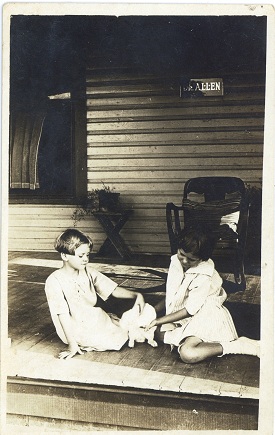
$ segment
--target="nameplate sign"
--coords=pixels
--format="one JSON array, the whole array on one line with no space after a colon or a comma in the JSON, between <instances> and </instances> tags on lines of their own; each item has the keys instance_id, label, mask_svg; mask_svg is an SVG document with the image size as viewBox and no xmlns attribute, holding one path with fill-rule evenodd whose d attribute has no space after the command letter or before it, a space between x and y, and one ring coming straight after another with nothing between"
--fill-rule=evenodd
<instances>
[{"instance_id":1,"label":"nameplate sign","mask_svg":"<svg viewBox=\"0 0 275 435\"><path fill-rule=\"evenodd\" d=\"M182 84L180 88L180 96L184 98L187 97L202 97L219 96L223 96L224 92L223 85L223 79L219 78L209 78L205 79L199 78L190 79L187 83Z\"/></svg>"}]
</instances>

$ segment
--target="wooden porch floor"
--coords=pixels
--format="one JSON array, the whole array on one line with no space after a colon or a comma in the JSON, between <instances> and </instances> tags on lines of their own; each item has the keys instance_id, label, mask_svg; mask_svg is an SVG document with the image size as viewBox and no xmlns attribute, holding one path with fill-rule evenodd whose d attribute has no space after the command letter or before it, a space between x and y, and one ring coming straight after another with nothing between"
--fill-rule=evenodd
<instances>
[{"instance_id":1,"label":"wooden porch floor","mask_svg":"<svg viewBox=\"0 0 275 435\"><path fill-rule=\"evenodd\" d=\"M58 360L57 355L64 346L57 336L52 324L45 296L44 285L46 277L61 264L57 253L18 252L9 254L9 336L11 340L10 357L7 369L10 385L20 379L29 382L37 380L44 382L69 384L81 388L85 386L113 388L138 394L151 391L152 395L161 394L168 397L186 398L190 397L204 400L227 401L230 414L230 404L234 403L240 407L244 404L258 408L259 390L259 373L260 363L258 358L244 355L228 355L222 358L213 358L195 365L181 363L176 352L171 352L169 346L163 344L154 349L147 344L136 344L133 349L129 349L126 344L120 352L91 352L75 357L69 361ZM156 258L148 256L134 259L131 263L125 264L107 263L102 259L94 258L97 269L109 276L120 285L136 289L142 292L147 302L154 303L164 295L166 274L170 258ZM247 275L247 289L243 292L236 292L232 275L222 272L228 294L227 305L234 319L239 335L246 335L252 338L259 338L260 330L260 277L252 273ZM179 422L171 427L170 423L160 422L153 428L162 429L186 429L185 422ZM126 303L122 306L117 304L115 300L110 300L105 308L119 314L128 307ZM257 429L257 410L254 409L250 427L239 427L239 420L229 429ZM11 395L7 412L20 414L20 404L14 401L15 396Z\"/></svg>"}]
</instances>

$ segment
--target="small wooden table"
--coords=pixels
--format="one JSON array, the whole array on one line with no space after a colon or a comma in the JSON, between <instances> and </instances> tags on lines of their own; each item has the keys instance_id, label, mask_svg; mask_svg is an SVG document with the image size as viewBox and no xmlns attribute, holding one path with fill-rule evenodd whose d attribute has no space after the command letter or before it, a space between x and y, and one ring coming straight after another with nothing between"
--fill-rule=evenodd
<instances>
[{"instance_id":1,"label":"small wooden table","mask_svg":"<svg viewBox=\"0 0 275 435\"><path fill-rule=\"evenodd\" d=\"M133 213L132 209L128 210L124 210L119 212L103 211L97 211L92 213L99 222L104 230L107 236L107 238L99 249L98 254L104 256L112 254L115 249L121 257L126 259L131 257L131 253L129 249L123 239L119 233L129 218Z\"/></svg>"}]
</instances>

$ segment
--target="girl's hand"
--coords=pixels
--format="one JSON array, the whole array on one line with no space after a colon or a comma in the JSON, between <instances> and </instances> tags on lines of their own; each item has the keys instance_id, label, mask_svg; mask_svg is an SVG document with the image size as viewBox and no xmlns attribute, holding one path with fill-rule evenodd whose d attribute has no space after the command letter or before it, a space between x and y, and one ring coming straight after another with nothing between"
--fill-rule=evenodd
<instances>
[{"instance_id":1,"label":"girl's hand","mask_svg":"<svg viewBox=\"0 0 275 435\"><path fill-rule=\"evenodd\" d=\"M139 314L143 311L145 304L145 302L142 294L141 293L137 293L136 301L135 302L134 306L138 306L139 310Z\"/></svg>"},{"instance_id":2,"label":"girl's hand","mask_svg":"<svg viewBox=\"0 0 275 435\"><path fill-rule=\"evenodd\" d=\"M152 327L157 326L157 319L154 319L150 324L145 327L145 331L147 331L152 328Z\"/></svg>"},{"instance_id":3,"label":"girl's hand","mask_svg":"<svg viewBox=\"0 0 275 435\"><path fill-rule=\"evenodd\" d=\"M69 345L68 349L69 350L60 352L59 356L59 359L70 359L76 355L77 354L81 354L85 353L81 350L81 348L76 344L72 345Z\"/></svg>"}]
</instances>

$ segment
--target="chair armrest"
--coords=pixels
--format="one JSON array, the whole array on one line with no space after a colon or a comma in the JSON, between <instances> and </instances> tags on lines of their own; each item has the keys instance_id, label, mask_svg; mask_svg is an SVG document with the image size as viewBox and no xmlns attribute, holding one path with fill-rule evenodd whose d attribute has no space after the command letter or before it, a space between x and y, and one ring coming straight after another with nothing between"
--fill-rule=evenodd
<instances>
[{"instance_id":1,"label":"chair armrest","mask_svg":"<svg viewBox=\"0 0 275 435\"><path fill-rule=\"evenodd\" d=\"M173 203L167 203L166 206L166 211L169 210L183 210L183 206L178 206Z\"/></svg>"}]
</instances>

